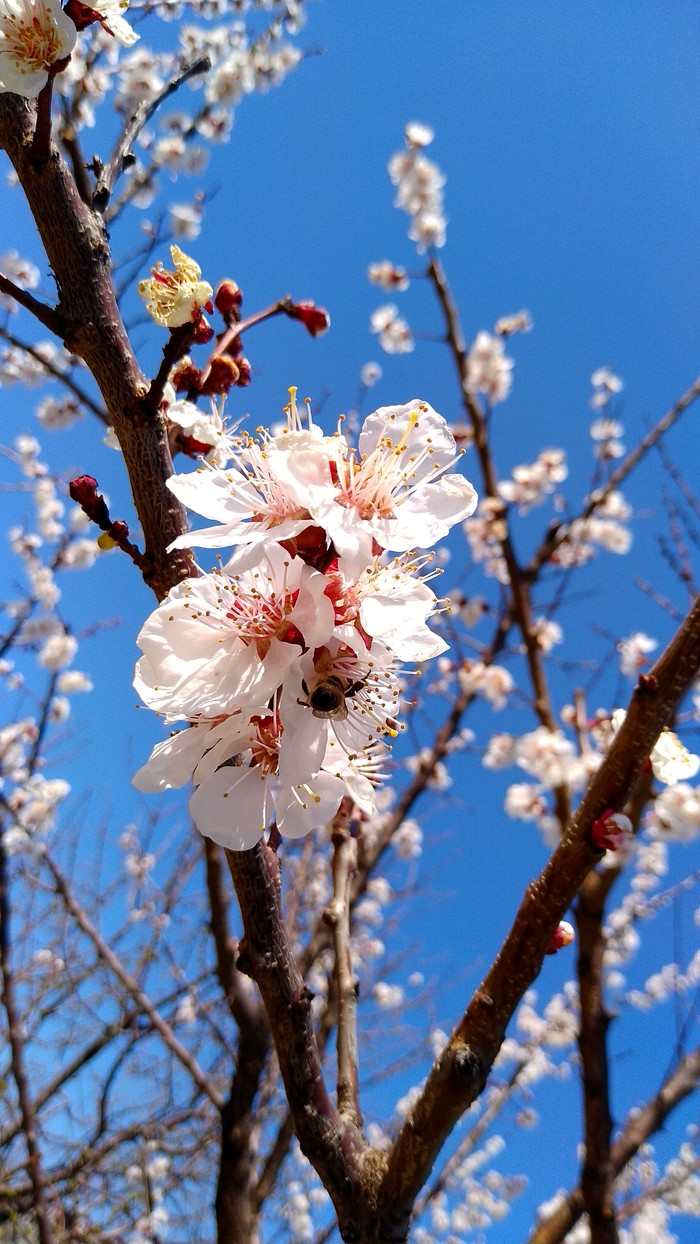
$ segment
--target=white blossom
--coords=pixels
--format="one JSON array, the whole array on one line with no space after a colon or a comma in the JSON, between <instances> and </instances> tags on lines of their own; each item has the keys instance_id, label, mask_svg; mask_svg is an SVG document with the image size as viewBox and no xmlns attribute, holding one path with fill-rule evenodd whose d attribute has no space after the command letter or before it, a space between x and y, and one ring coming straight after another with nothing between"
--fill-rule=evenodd
<instances>
[{"instance_id":1,"label":"white blossom","mask_svg":"<svg viewBox=\"0 0 700 1244\"><path fill-rule=\"evenodd\" d=\"M43 645L37 658L40 664L49 670L56 671L64 668L70 664L76 654L78 646L76 639L64 631L50 636Z\"/></svg>"},{"instance_id":2,"label":"white blossom","mask_svg":"<svg viewBox=\"0 0 700 1244\"><path fill-rule=\"evenodd\" d=\"M618 643L617 650L620 654L620 670L624 676L635 679L647 663L646 656L658 647L657 641L649 636L642 632L636 632Z\"/></svg>"},{"instance_id":3,"label":"white blossom","mask_svg":"<svg viewBox=\"0 0 700 1244\"><path fill-rule=\"evenodd\" d=\"M513 360L506 356L503 340L499 337L494 337L484 331L480 330L469 352L467 384L470 392L480 392L485 394L491 403L504 401L511 389Z\"/></svg>"},{"instance_id":4,"label":"white blossom","mask_svg":"<svg viewBox=\"0 0 700 1244\"><path fill-rule=\"evenodd\" d=\"M389 354L399 354L412 352L414 348L414 342L409 325L399 314L398 309L394 304L385 304L375 309L370 318L370 328L372 332L378 334L381 347Z\"/></svg>"},{"instance_id":5,"label":"white blossom","mask_svg":"<svg viewBox=\"0 0 700 1244\"><path fill-rule=\"evenodd\" d=\"M56 0L0 0L0 92L12 92L30 99L36 98L48 80L50 67L69 56L75 46L77 35L75 26Z\"/></svg>"}]
</instances>

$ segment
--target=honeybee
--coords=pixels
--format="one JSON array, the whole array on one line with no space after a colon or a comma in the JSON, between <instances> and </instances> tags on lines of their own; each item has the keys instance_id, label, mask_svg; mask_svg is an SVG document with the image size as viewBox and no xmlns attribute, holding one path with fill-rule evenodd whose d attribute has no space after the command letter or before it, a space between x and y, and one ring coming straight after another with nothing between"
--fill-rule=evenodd
<instances>
[{"instance_id":1,"label":"honeybee","mask_svg":"<svg viewBox=\"0 0 700 1244\"><path fill-rule=\"evenodd\" d=\"M318 718L344 720L348 717L348 710L345 699L355 695L362 688L363 682L349 683L339 675L327 674L316 682L310 691L305 681L302 680L302 688L308 699L299 702L311 706L313 715Z\"/></svg>"}]
</instances>

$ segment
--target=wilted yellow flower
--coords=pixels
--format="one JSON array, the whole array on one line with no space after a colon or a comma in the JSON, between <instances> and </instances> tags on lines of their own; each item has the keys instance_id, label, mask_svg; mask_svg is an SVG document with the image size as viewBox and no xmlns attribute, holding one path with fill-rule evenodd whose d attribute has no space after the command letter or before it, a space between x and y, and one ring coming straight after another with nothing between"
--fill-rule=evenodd
<instances>
[{"instance_id":1,"label":"wilted yellow flower","mask_svg":"<svg viewBox=\"0 0 700 1244\"><path fill-rule=\"evenodd\" d=\"M159 261L151 270L152 276L139 282L138 291L145 303L148 311L157 324L170 328L180 327L195 319L196 315L212 296L213 288L208 282L200 280L201 272L199 265L173 244L169 249L175 268L174 272L167 271Z\"/></svg>"}]
</instances>

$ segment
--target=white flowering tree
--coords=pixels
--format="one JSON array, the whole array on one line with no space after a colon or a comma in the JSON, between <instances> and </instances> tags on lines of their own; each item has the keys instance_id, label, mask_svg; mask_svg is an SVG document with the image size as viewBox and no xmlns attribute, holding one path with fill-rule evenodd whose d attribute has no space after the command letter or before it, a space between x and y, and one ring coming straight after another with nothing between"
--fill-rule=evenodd
<instances>
[{"instance_id":1,"label":"white flowering tree","mask_svg":"<svg viewBox=\"0 0 700 1244\"><path fill-rule=\"evenodd\" d=\"M366 365L356 406L330 426L289 387L283 422L261 421L246 344L259 323L282 315L318 337L331 321L319 305L286 297L246 317L240 289L227 271L204 273L186 250L203 222L205 193L166 209L163 174L202 173L208 148L226 138L241 97L280 81L298 63L302 2L191 4L192 25L169 0L144 6L129 25L124 4L5 0L0 5L0 143L33 219L54 281L51 295L38 297L39 272L14 250L0 257L2 387L54 385L36 408L43 429L70 427L84 413L105 424L107 446L120 449L137 516L132 533L88 472L64 479L27 431L3 450L23 510L8 534L15 566L4 605L0 671L8 704L0 727L0 959L4 1037L1 1132L0 1234L14 1241L173 1241L449 1244L482 1236L510 1210L529 1176L498 1165L507 1131L536 1124L535 1090L574 1071L583 1106L577 1176L565 1190L555 1156L535 1186L540 1208L516 1232L533 1243L672 1241L669 1223L698 1213L696 1134L676 1121L700 1074L693 999L700 975L698 956L686 950L635 985L628 980L641 922L676 906L696 875L669 876L668 853L700 831L699 760L680 741L697 717L700 603L662 602L675 620L662 649L631 616L626 634L611 637L620 671L589 704L578 652L565 662L561 604L593 558L628 553L632 513L623 486L700 396L698 379L626 454L616 404L622 381L606 366L592 375L594 470L585 496L565 500L566 452L533 444L532 461L500 475L491 434L495 410L511 391L510 338L533 327L526 311L504 317L468 345L439 251L445 243L444 176L427 155L432 130L412 122L388 169L437 312L462 414L448 423L425 396L360 412L380 369ZM462 781L484 827L504 812L541 830L549 855L539 876L520 875L521 899L497 956L441 1031L427 964L397 933L393 963L387 934L416 896L405 873L428 843L419 824ZM108 848L114 826L93 824L88 804L68 810L68 782L53 773L72 704L93 685L79 667L79 627L61 603L64 581L122 553L156 598L139 631L134 689L166 727L132 779L144 798L142 821L117 825L121 858ZM641 1013L671 1000L677 1009L676 1040L646 1062L633 1095L612 1106L613 1015ZM669 458L663 462L678 489L667 556L678 568L678 601L689 597L697 499ZM135 282L162 351L151 376L143 370L120 306ZM417 340L395 301L377 307L370 324L388 354L411 353ZM136 252L118 263L108 233L124 213L162 203ZM408 271L385 260L369 266L369 279L393 299L409 289ZM430 585L449 553L474 569L439 599ZM561 987L539 999L532 989L549 955L568 962ZM182 86L193 88L196 105L150 128ZM152 795L184 792L175 829ZM483 833L469 847L481 888L500 884L480 863ZM84 134L100 118L103 154L85 157ZM508 729L493 733L481 707L509 710ZM672 1153L657 1162L653 1146L662 1127L673 1136ZM524 519L541 505L554 506L543 531ZM243 421L239 390L251 382L252 425ZM408 1036L408 1014L420 1015L422 1032ZM391 1074L405 1085L386 1105ZM445 894L463 879L436 877Z\"/></svg>"}]
</instances>

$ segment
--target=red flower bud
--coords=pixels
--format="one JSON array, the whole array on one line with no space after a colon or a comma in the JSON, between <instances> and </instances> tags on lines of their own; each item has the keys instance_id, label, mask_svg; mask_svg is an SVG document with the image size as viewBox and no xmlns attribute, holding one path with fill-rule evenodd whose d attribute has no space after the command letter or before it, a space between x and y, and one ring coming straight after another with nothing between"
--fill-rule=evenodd
<instances>
[{"instance_id":1,"label":"red flower bud","mask_svg":"<svg viewBox=\"0 0 700 1244\"><path fill-rule=\"evenodd\" d=\"M193 389L196 390L200 388L200 383L201 371L189 359L180 363L172 374L172 383L177 392L186 392Z\"/></svg>"},{"instance_id":2,"label":"red flower bud","mask_svg":"<svg viewBox=\"0 0 700 1244\"><path fill-rule=\"evenodd\" d=\"M238 383L240 372L237 363L227 355L217 355L212 359L208 376L201 386L202 393L209 395L227 393L232 386Z\"/></svg>"},{"instance_id":3,"label":"red flower bud","mask_svg":"<svg viewBox=\"0 0 700 1244\"><path fill-rule=\"evenodd\" d=\"M311 336L315 337L324 333L330 326L330 317L327 311L310 301L304 301L297 303L289 303L286 308L287 314L292 318L302 322Z\"/></svg>"},{"instance_id":4,"label":"red flower bud","mask_svg":"<svg viewBox=\"0 0 700 1244\"><path fill-rule=\"evenodd\" d=\"M69 483L69 493L72 499L78 503L88 517L92 521L103 530L111 528L111 522L107 506L102 495L97 492L97 480L88 475L83 475L76 478Z\"/></svg>"},{"instance_id":5,"label":"red flower bud","mask_svg":"<svg viewBox=\"0 0 700 1244\"><path fill-rule=\"evenodd\" d=\"M242 292L236 283L231 280L223 280L217 288L214 300L214 304L217 310L224 316L239 312L242 302Z\"/></svg>"},{"instance_id":6,"label":"red flower bud","mask_svg":"<svg viewBox=\"0 0 700 1244\"><path fill-rule=\"evenodd\" d=\"M240 387L245 387L250 384L252 377L252 368L248 359L244 356L239 356L236 361L239 371L239 375L236 384Z\"/></svg>"},{"instance_id":7,"label":"red flower bud","mask_svg":"<svg viewBox=\"0 0 700 1244\"><path fill-rule=\"evenodd\" d=\"M572 925L566 921L560 921L558 926L553 934L546 952L549 955L555 954L558 950L571 944L575 938L575 933Z\"/></svg>"},{"instance_id":8,"label":"red flower bud","mask_svg":"<svg viewBox=\"0 0 700 1244\"><path fill-rule=\"evenodd\" d=\"M625 815L608 808L593 823L591 830L591 841L598 850L617 850L624 846L632 834L632 824L629 818Z\"/></svg>"},{"instance_id":9,"label":"red flower bud","mask_svg":"<svg viewBox=\"0 0 700 1244\"><path fill-rule=\"evenodd\" d=\"M97 494L97 480L87 474L77 477L69 483L69 493L72 499L82 506L90 503L94 501Z\"/></svg>"},{"instance_id":10,"label":"red flower bud","mask_svg":"<svg viewBox=\"0 0 700 1244\"><path fill-rule=\"evenodd\" d=\"M640 694L651 696L657 695L658 690L658 679L652 674L647 674L641 673L638 678L638 690Z\"/></svg>"},{"instance_id":11,"label":"red flower bud","mask_svg":"<svg viewBox=\"0 0 700 1244\"><path fill-rule=\"evenodd\" d=\"M194 343L199 344L206 344L211 341L214 336L214 330L209 323L203 314L199 312L196 318L191 325ZM179 331L176 329L170 331Z\"/></svg>"},{"instance_id":12,"label":"red flower bud","mask_svg":"<svg viewBox=\"0 0 700 1244\"><path fill-rule=\"evenodd\" d=\"M103 22L103 15L88 5L79 2L79 0L68 0L64 10L74 23L79 32L95 22Z\"/></svg>"}]
</instances>

